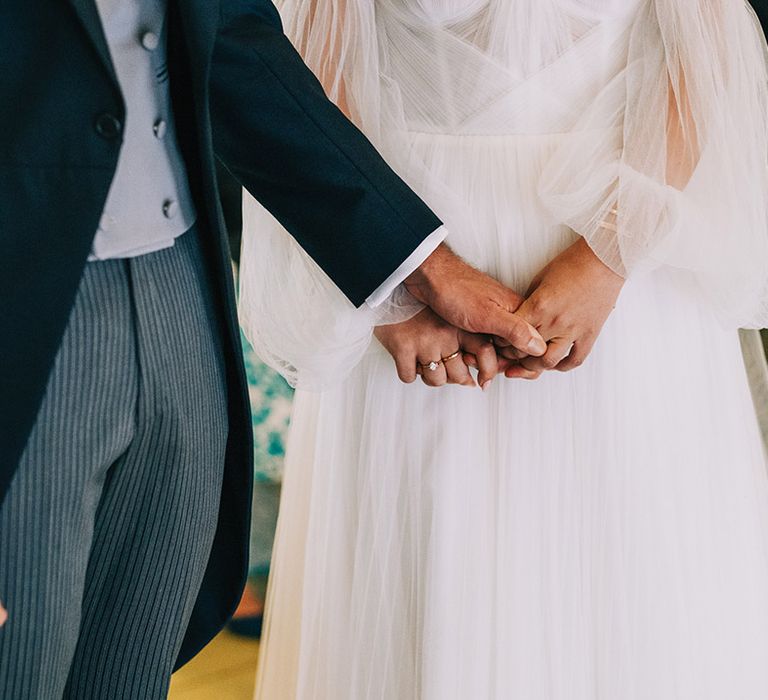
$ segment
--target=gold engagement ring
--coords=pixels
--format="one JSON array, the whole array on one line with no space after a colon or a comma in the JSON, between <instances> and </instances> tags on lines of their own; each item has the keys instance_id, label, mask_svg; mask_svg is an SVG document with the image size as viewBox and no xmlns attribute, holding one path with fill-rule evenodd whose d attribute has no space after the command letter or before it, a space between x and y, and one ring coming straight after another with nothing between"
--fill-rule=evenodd
<instances>
[{"instance_id":1,"label":"gold engagement ring","mask_svg":"<svg viewBox=\"0 0 768 700\"><path fill-rule=\"evenodd\" d=\"M419 365L423 370L425 369L431 371L435 371L439 368L443 361L441 360L439 361L432 361L426 364L419 363Z\"/></svg>"}]
</instances>

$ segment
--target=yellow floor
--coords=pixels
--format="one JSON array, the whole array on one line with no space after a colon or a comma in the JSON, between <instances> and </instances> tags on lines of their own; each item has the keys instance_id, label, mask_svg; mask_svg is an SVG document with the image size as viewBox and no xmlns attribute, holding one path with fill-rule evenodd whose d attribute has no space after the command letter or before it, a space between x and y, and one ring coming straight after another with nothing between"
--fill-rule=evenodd
<instances>
[{"instance_id":1,"label":"yellow floor","mask_svg":"<svg viewBox=\"0 0 768 700\"><path fill-rule=\"evenodd\" d=\"M225 630L219 635L197 656L172 677L169 700L253 700L256 663L259 642L236 636Z\"/></svg>"}]
</instances>

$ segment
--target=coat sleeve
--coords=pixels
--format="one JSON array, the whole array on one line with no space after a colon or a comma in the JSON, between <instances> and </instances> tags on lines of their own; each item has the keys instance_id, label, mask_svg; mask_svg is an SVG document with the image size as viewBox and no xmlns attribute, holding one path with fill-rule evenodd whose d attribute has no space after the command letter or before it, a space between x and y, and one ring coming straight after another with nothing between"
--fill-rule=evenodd
<instances>
[{"instance_id":1,"label":"coat sleeve","mask_svg":"<svg viewBox=\"0 0 768 700\"><path fill-rule=\"evenodd\" d=\"M241 183L267 209L355 305L359 306L442 222L388 166L365 137L330 100L284 34L278 12L269 0L221 0L221 12L211 71L211 103L214 138L217 155Z\"/></svg>"}]
</instances>

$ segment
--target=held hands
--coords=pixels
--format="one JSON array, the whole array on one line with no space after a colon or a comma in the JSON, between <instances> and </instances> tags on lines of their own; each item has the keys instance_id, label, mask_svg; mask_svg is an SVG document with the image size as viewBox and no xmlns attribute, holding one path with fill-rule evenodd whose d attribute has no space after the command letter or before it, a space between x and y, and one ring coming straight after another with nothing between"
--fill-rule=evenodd
<instances>
[{"instance_id":1,"label":"held hands","mask_svg":"<svg viewBox=\"0 0 768 700\"><path fill-rule=\"evenodd\" d=\"M546 343L534 327L515 313L523 300L520 296L494 279L467 264L452 252L445 244L441 244L429 258L404 282L411 294L428 306L439 316L452 325L467 332L504 338L507 345L526 355L541 356L546 352Z\"/></svg>"},{"instance_id":2,"label":"held hands","mask_svg":"<svg viewBox=\"0 0 768 700\"><path fill-rule=\"evenodd\" d=\"M569 371L581 365L590 353L603 326L615 306L625 280L600 261L585 241L580 239L551 261L534 279L527 293L527 298L517 311L518 315L536 327L549 345L545 355L524 357L513 345L500 340L497 344L501 355L510 359L518 358L519 365L531 371L540 373L545 370Z\"/></svg>"},{"instance_id":3,"label":"held hands","mask_svg":"<svg viewBox=\"0 0 768 700\"><path fill-rule=\"evenodd\" d=\"M405 282L409 291L429 307L408 322L376 328L376 336L395 359L400 379L407 383L413 382L419 373L428 386L451 384L476 386L467 367L478 368L478 383L485 390L497 374L502 373L509 378L536 379L547 369L567 371L580 365L588 355L603 325L614 307L624 281L597 258L582 238L550 262L536 277L524 299L495 280L469 266L443 245Z\"/></svg>"},{"instance_id":4,"label":"held hands","mask_svg":"<svg viewBox=\"0 0 768 700\"><path fill-rule=\"evenodd\" d=\"M488 335L473 334L459 329L445 321L427 307L411 320L398 324L378 327L375 332L376 337L394 358L399 378L405 383L412 383L420 373L425 384L435 387L451 384L466 386L481 386L484 390L497 375L513 365L511 361L497 356L496 350ZM478 368L477 384L469 371L467 360L471 354L473 366Z\"/></svg>"}]
</instances>

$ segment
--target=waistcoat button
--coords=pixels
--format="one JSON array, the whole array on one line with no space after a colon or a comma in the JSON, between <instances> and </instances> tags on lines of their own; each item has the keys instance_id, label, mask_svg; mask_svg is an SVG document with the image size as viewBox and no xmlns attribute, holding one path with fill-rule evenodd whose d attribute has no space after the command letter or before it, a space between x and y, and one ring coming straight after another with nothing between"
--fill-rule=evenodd
<instances>
[{"instance_id":1,"label":"waistcoat button","mask_svg":"<svg viewBox=\"0 0 768 700\"><path fill-rule=\"evenodd\" d=\"M148 31L143 33L141 37L141 44L146 50L150 51L154 51L159 46L159 40L158 35L152 32Z\"/></svg>"},{"instance_id":2,"label":"waistcoat button","mask_svg":"<svg viewBox=\"0 0 768 700\"><path fill-rule=\"evenodd\" d=\"M163 212L164 216L168 219L172 219L176 214L178 210L178 203L174 200L169 199L164 201L163 206Z\"/></svg>"},{"instance_id":3,"label":"waistcoat button","mask_svg":"<svg viewBox=\"0 0 768 700\"><path fill-rule=\"evenodd\" d=\"M167 129L167 123L162 119L157 119L153 126L153 131L155 136L159 139L163 139L166 133Z\"/></svg>"}]
</instances>

